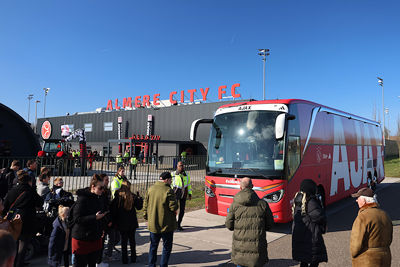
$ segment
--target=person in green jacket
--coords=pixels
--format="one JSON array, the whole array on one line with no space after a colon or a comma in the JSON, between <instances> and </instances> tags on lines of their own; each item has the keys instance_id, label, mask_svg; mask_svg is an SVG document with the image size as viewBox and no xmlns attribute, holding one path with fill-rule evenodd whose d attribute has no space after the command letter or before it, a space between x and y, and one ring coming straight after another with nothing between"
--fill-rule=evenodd
<instances>
[{"instance_id":1,"label":"person in green jacket","mask_svg":"<svg viewBox=\"0 0 400 267\"><path fill-rule=\"evenodd\" d=\"M253 186L251 179L246 177L241 180L240 187L241 190L235 196L233 202L230 207L226 220L226 227L233 232L232 245L232 254L231 256L232 262L238 266L243 266L252 267L263 266L268 260L268 256L266 235L266 231L272 227L273 223L273 216L268 204L259 198L256 193L252 190Z\"/></svg>"},{"instance_id":2,"label":"person in green jacket","mask_svg":"<svg viewBox=\"0 0 400 267\"><path fill-rule=\"evenodd\" d=\"M150 267L156 266L158 245L161 238L163 241L163 251L160 266L167 266L172 249L173 233L177 228L177 224L175 214L178 208L174 192L173 191L170 186L172 181L171 173L167 172L163 172L160 176L159 181L150 187L146 195L143 209L144 211L144 219L148 221L148 229L150 233L150 241L149 258L148 262Z\"/></svg>"},{"instance_id":3,"label":"person in green jacket","mask_svg":"<svg viewBox=\"0 0 400 267\"><path fill-rule=\"evenodd\" d=\"M131 155L133 156L130 159L130 179L132 179L132 170L134 173L134 177L135 181L137 179L136 176L136 169L138 161L135 155Z\"/></svg>"}]
</instances>

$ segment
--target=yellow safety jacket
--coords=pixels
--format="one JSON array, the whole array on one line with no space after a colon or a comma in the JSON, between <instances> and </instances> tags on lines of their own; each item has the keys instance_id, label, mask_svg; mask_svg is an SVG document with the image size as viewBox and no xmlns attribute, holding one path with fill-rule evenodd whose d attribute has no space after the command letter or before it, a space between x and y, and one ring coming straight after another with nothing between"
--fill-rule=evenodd
<instances>
[{"instance_id":1,"label":"yellow safety jacket","mask_svg":"<svg viewBox=\"0 0 400 267\"><path fill-rule=\"evenodd\" d=\"M122 163L122 159L121 155L117 155L116 158L116 163Z\"/></svg>"},{"instance_id":2,"label":"yellow safety jacket","mask_svg":"<svg viewBox=\"0 0 400 267\"><path fill-rule=\"evenodd\" d=\"M122 157L126 158L129 158L130 155L129 152L125 152L124 156Z\"/></svg>"},{"instance_id":3,"label":"yellow safety jacket","mask_svg":"<svg viewBox=\"0 0 400 267\"><path fill-rule=\"evenodd\" d=\"M192 195L192 189L191 185L190 176L187 172L185 177L182 173L180 174L176 174L176 171L175 171L171 173L172 177L172 181L171 188L174 189L175 192L180 189L182 193L182 198L186 197L187 194Z\"/></svg>"},{"instance_id":4,"label":"yellow safety jacket","mask_svg":"<svg viewBox=\"0 0 400 267\"><path fill-rule=\"evenodd\" d=\"M133 165L137 165L137 161L136 157L132 157L130 160L130 164Z\"/></svg>"},{"instance_id":5,"label":"yellow safety jacket","mask_svg":"<svg viewBox=\"0 0 400 267\"><path fill-rule=\"evenodd\" d=\"M122 177L118 175L114 177L111 183L111 190L112 198L114 198L114 195L117 190L121 188L122 182L124 180L123 177Z\"/></svg>"}]
</instances>

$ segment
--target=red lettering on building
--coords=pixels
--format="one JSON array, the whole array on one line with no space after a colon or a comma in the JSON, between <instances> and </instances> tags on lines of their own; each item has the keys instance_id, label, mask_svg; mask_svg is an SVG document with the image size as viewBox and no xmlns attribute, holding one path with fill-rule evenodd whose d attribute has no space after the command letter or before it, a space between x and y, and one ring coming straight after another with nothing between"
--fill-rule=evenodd
<instances>
[{"instance_id":1,"label":"red lettering on building","mask_svg":"<svg viewBox=\"0 0 400 267\"><path fill-rule=\"evenodd\" d=\"M136 96L135 99L135 108L139 108L141 105L141 101L140 103L141 96Z\"/></svg>"},{"instance_id":2,"label":"red lettering on building","mask_svg":"<svg viewBox=\"0 0 400 267\"><path fill-rule=\"evenodd\" d=\"M107 106L106 110L112 110L113 108L112 100L108 100Z\"/></svg>"},{"instance_id":3,"label":"red lettering on building","mask_svg":"<svg viewBox=\"0 0 400 267\"><path fill-rule=\"evenodd\" d=\"M226 91L222 89L226 89L228 87L225 85L222 86L221 85L218 89L218 99L222 99L222 95L226 93Z\"/></svg>"},{"instance_id":4,"label":"red lettering on building","mask_svg":"<svg viewBox=\"0 0 400 267\"><path fill-rule=\"evenodd\" d=\"M161 104L157 101L161 101L160 100L159 98L160 94L154 94L153 99L153 105L157 106Z\"/></svg>"},{"instance_id":5,"label":"red lettering on building","mask_svg":"<svg viewBox=\"0 0 400 267\"><path fill-rule=\"evenodd\" d=\"M193 104L194 100L194 93L198 90L194 89L191 89L187 91L190 93L190 102L192 102Z\"/></svg>"},{"instance_id":6,"label":"red lettering on building","mask_svg":"<svg viewBox=\"0 0 400 267\"><path fill-rule=\"evenodd\" d=\"M143 98L142 105L144 108L147 104L148 107L150 107L150 96L148 95L144 95Z\"/></svg>"},{"instance_id":7,"label":"red lettering on building","mask_svg":"<svg viewBox=\"0 0 400 267\"><path fill-rule=\"evenodd\" d=\"M118 110L120 109L120 106L118 106L118 99L115 99L115 109Z\"/></svg>"},{"instance_id":8,"label":"red lettering on building","mask_svg":"<svg viewBox=\"0 0 400 267\"><path fill-rule=\"evenodd\" d=\"M132 98L130 97L126 98L123 98L123 108L127 108L126 107L132 108Z\"/></svg>"},{"instance_id":9,"label":"red lettering on building","mask_svg":"<svg viewBox=\"0 0 400 267\"><path fill-rule=\"evenodd\" d=\"M236 94L236 90L235 92L236 87L240 87L240 84L238 83L234 84L233 84L231 88L231 94L233 98L240 98L241 96L240 94Z\"/></svg>"},{"instance_id":10,"label":"red lettering on building","mask_svg":"<svg viewBox=\"0 0 400 267\"><path fill-rule=\"evenodd\" d=\"M170 93L169 98L171 104L173 105L177 103L178 102L173 99L173 95L177 94L177 92L175 91L174 91Z\"/></svg>"},{"instance_id":11,"label":"red lettering on building","mask_svg":"<svg viewBox=\"0 0 400 267\"><path fill-rule=\"evenodd\" d=\"M160 94L154 94L152 100L150 95L136 96L132 104L133 99L134 98L130 97L123 98L122 109L132 108L134 103L134 109L135 108L157 106L161 105L160 98ZM202 101L207 101L207 97L209 92L209 87L205 88L193 89L186 90L190 96L188 102L192 103L195 101L194 97L196 92L200 91L202 97ZM108 100L106 110L111 110L115 109L117 110L121 109L118 99L115 99L114 104L112 100ZM240 98L241 94L237 93L236 90L240 85L240 83L236 83L231 86L231 94L233 98ZM223 85L218 87L218 99L220 100L224 98L224 94L226 94L227 85ZM173 91L169 93L169 100L171 105L175 105L179 102L173 98L177 95L177 91ZM180 90L180 103L185 103L185 90Z\"/></svg>"},{"instance_id":12,"label":"red lettering on building","mask_svg":"<svg viewBox=\"0 0 400 267\"><path fill-rule=\"evenodd\" d=\"M206 90L203 90L203 88L200 88L201 94L203 98L203 101L206 101L207 100L207 96L209 89L210 88L206 88Z\"/></svg>"}]
</instances>

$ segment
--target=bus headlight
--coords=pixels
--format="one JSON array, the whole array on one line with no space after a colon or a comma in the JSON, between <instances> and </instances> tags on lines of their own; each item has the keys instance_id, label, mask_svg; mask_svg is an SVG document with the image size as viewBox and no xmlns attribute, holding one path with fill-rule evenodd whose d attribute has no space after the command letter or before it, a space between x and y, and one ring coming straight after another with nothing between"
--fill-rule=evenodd
<instances>
[{"instance_id":1,"label":"bus headlight","mask_svg":"<svg viewBox=\"0 0 400 267\"><path fill-rule=\"evenodd\" d=\"M263 200L269 203L275 203L279 202L282 198L284 194L284 190L283 189L270 193L263 197Z\"/></svg>"},{"instance_id":2,"label":"bus headlight","mask_svg":"<svg viewBox=\"0 0 400 267\"><path fill-rule=\"evenodd\" d=\"M205 186L205 192L208 197L215 197L215 195L212 190L212 189L207 186Z\"/></svg>"}]
</instances>

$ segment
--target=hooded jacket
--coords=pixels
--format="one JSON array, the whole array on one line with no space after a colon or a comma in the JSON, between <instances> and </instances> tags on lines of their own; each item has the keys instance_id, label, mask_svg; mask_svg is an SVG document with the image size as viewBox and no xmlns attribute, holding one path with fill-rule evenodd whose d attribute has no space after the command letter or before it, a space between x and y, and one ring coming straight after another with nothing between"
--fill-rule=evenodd
<instances>
[{"instance_id":1,"label":"hooded jacket","mask_svg":"<svg viewBox=\"0 0 400 267\"><path fill-rule=\"evenodd\" d=\"M77 190L77 201L72 208L70 212L72 211L72 219L73 223L72 230L72 238L79 240L86 241L94 241L100 239L102 235L103 229L103 224L100 220L96 220L96 213L100 211L104 213L104 202L101 197L93 193L91 193L89 187L87 188Z\"/></svg>"},{"instance_id":2,"label":"hooded jacket","mask_svg":"<svg viewBox=\"0 0 400 267\"><path fill-rule=\"evenodd\" d=\"M370 203L372 204L367 204L360 208L358 215L353 224L351 233L350 244L350 251L352 258L352 263L353 267L370 267L391 266L391 256L390 245L392 241L393 231L393 225L391 220L384 210L379 209L376 203Z\"/></svg>"},{"instance_id":3,"label":"hooded jacket","mask_svg":"<svg viewBox=\"0 0 400 267\"><path fill-rule=\"evenodd\" d=\"M326 225L327 221L325 213L319 201L314 194L306 200L306 209L303 215L301 210L303 194L299 193L294 200L295 205L293 217L292 234L292 256L294 260L307 263L313 263L326 262L328 261L326 249L322 235L326 230Z\"/></svg>"},{"instance_id":4,"label":"hooded jacket","mask_svg":"<svg viewBox=\"0 0 400 267\"><path fill-rule=\"evenodd\" d=\"M230 207L226 220L226 227L233 232L232 249L232 261L237 265L241 265L250 267L259 266L263 266L268 260L268 256L266 235L266 231L272 227L273 223L273 216L268 204L264 201L260 199L252 189L246 188L235 195L233 202Z\"/></svg>"}]
</instances>

